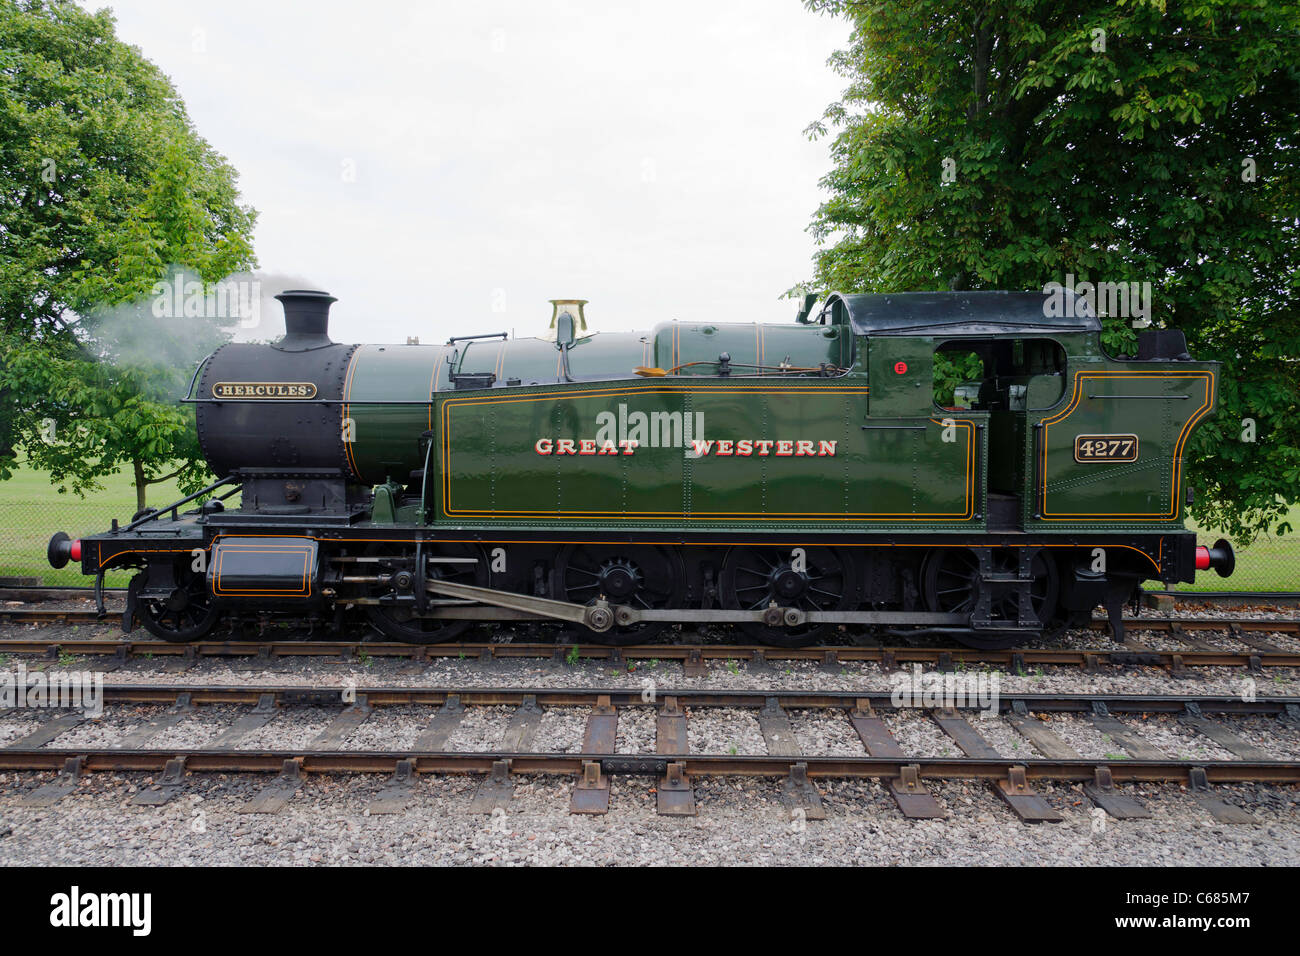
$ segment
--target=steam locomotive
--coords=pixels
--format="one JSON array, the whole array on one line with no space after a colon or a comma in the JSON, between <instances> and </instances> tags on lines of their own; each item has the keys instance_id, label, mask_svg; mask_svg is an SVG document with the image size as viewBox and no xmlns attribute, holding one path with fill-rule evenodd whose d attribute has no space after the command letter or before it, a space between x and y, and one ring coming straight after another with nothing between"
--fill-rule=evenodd
<instances>
[{"instance_id":1,"label":"steam locomotive","mask_svg":"<svg viewBox=\"0 0 1300 956\"><path fill-rule=\"evenodd\" d=\"M1199 569L1231 574L1235 557L1226 540L1202 547L1184 526L1183 452L1194 427L1214 412L1218 366L1192 360L1179 330L1143 330L1134 358L1107 355L1087 300L1075 295L1064 310L1037 292L976 292L806 297L791 325L662 322L648 332L590 332L581 300L554 300L551 329L541 337L457 336L440 345L343 345L328 338L329 294L301 290L282 293L286 334L272 345L225 344L199 365L184 401L193 405L202 453L219 480L195 495L76 540L56 533L47 551L54 568L76 560L101 591L106 571L133 568L123 623L175 642L201 639L220 622L289 618L335 628L363 614L387 638L407 642L443 642L495 621L545 621L586 639L618 644L648 641L672 625L733 624L758 641L784 646L810 645L832 629L937 631L976 647L1003 647L1107 609L1118 640L1122 608L1146 581L1191 582ZM936 395L936 366L978 369L949 394Z\"/></svg>"}]
</instances>

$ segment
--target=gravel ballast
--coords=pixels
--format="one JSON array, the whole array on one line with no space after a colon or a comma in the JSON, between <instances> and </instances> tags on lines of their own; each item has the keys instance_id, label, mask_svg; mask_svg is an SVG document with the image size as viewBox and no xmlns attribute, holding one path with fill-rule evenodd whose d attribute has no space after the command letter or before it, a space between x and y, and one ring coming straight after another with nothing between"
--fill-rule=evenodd
<instances>
[{"instance_id":1,"label":"gravel ballast","mask_svg":"<svg viewBox=\"0 0 1300 956\"><path fill-rule=\"evenodd\" d=\"M399 816L367 816L366 806L386 781L380 776L311 777L279 815L244 815L237 811L267 780L256 775L205 775L189 783L185 794L161 808L129 807L126 801L153 778L104 774L89 776L77 792L50 809L16 808L13 796L50 776L0 774L0 809L8 829L0 839L0 864L17 865L361 864L365 865L544 864L934 865L1206 865L1300 865L1300 797L1295 788L1217 787L1216 793L1256 815L1257 824L1220 825L1186 792L1175 786L1123 787L1124 794L1138 797L1154 814L1150 820L1096 822L1090 802L1073 786L1037 787L1047 801L1066 816L1062 824L1029 826L1023 824L981 783L948 783L930 788L951 816L944 820L908 821L893 807L891 798L873 781L821 782L827 820L802 822L780 803L778 781L699 779L695 788L701 815L682 819L657 816L651 777L613 777L609 814L600 818L569 815L570 778L546 776L518 778L508 812L495 818L467 812L477 781L461 777L421 778L410 806Z\"/></svg>"}]
</instances>

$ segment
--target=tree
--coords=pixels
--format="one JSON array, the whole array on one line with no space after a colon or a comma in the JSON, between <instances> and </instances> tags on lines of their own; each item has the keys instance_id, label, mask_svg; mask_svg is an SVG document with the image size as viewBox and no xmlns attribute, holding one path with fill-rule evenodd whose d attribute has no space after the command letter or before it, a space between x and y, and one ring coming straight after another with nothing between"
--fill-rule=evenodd
<instances>
[{"instance_id":1,"label":"tree","mask_svg":"<svg viewBox=\"0 0 1300 956\"><path fill-rule=\"evenodd\" d=\"M208 284L254 265L251 236L255 213L238 201L235 171L194 130L178 94L158 68L116 38L110 13L89 14L68 0L0 0L0 343L0 479L21 449L34 464L82 494L122 467L130 467L142 508L147 485L179 473L184 488L197 488L208 475L194 438L193 412L177 403L195 361L224 337L213 317L165 314L151 307L162 283L178 272Z\"/></svg>"},{"instance_id":2,"label":"tree","mask_svg":"<svg viewBox=\"0 0 1300 956\"><path fill-rule=\"evenodd\" d=\"M1192 514L1202 522L1243 534L1265 528L1300 498L1300 177L1300 6L1274 0L1206 0L1166 5L1164 0L996 1L980 4L941 0L805 0L811 9L848 18L852 40L831 62L850 82L843 99L808 129L815 138L837 129L831 148L834 167L821 183L830 195L816 212L810 230L819 242L812 287L867 291L1045 287L1048 282L1151 282L1153 324L1183 328L1194 356L1223 362L1219 414L1197 431L1188 451L1187 479L1199 494ZM1122 315L1106 316L1103 342L1115 353L1130 349L1137 335Z\"/></svg>"}]
</instances>

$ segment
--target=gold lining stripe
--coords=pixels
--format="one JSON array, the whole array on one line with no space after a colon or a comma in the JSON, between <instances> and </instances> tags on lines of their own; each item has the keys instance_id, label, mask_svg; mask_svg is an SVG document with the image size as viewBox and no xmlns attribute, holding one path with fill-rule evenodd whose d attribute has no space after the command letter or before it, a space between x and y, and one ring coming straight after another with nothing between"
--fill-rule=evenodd
<instances>
[{"instance_id":1,"label":"gold lining stripe","mask_svg":"<svg viewBox=\"0 0 1300 956\"><path fill-rule=\"evenodd\" d=\"M302 582L296 591L272 589L223 590L221 584L221 566L227 551L224 547L218 555L213 594L223 596L266 596L311 597L311 583L309 577L309 565L312 548L300 545L296 546L287 545L279 548L269 547L259 549L249 548L237 548L234 553L243 554L264 554L281 555L301 553L303 558Z\"/></svg>"},{"instance_id":2,"label":"gold lining stripe","mask_svg":"<svg viewBox=\"0 0 1300 956\"><path fill-rule=\"evenodd\" d=\"M1042 420L1043 429L1039 483L1042 520L1065 521L1087 518L1110 518L1143 521L1171 521L1179 516L1181 504L1178 492L1181 484L1182 451L1192 429L1213 407L1215 391L1213 373L1208 371L1191 371L1173 374L1163 371L1098 371L1076 370L1070 404L1053 418ZM1083 381L1088 378L1105 379L1125 378L1173 380L1178 379L1203 380L1206 390L1205 402L1187 419L1180 431L1173 451L1171 473L1171 509L1168 514L1089 512L1067 513L1050 513L1047 509L1047 472L1048 434L1050 425L1060 423L1077 409L1083 397Z\"/></svg>"},{"instance_id":3,"label":"gold lining stripe","mask_svg":"<svg viewBox=\"0 0 1300 956\"><path fill-rule=\"evenodd\" d=\"M869 387L829 387L779 388L748 386L642 385L609 389L496 398L443 399L442 422L443 515L459 517L491 517L500 519L521 516L561 516L591 518L615 518L629 516L662 516L676 520L706 520L710 518L743 516L754 521L775 521L794 517L846 521L874 518L894 518L927 521L970 521L974 516L974 502L979 490L974 488L974 463L978 454L975 444L975 423L971 420L952 420L967 433L963 511L959 513L903 512L892 513L782 512L759 515L749 512L697 511L687 515L677 511L609 511L455 510L451 507L451 429L450 414L453 406L497 404L622 396L626 395L736 393L760 391L765 394L786 395L867 394ZM930 423L942 425L941 419L929 418Z\"/></svg>"},{"instance_id":4,"label":"gold lining stripe","mask_svg":"<svg viewBox=\"0 0 1300 956\"><path fill-rule=\"evenodd\" d=\"M424 427L433 430L433 395L438 389L438 369L442 367L442 362L434 358L433 369L433 373L429 377L429 424Z\"/></svg>"},{"instance_id":5,"label":"gold lining stripe","mask_svg":"<svg viewBox=\"0 0 1300 956\"><path fill-rule=\"evenodd\" d=\"M350 406L349 402L352 383L357 362L362 350L367 346L361 345L356 348L351 357L345 377L342 411L340 423L340 435L344 433L346 421L350 416ZM355 461L352 448L356 438L355 426L352 433L353 442L344 441L345 456L355 476L361 481L361 476Z\"/></svg>"}]
</instances>

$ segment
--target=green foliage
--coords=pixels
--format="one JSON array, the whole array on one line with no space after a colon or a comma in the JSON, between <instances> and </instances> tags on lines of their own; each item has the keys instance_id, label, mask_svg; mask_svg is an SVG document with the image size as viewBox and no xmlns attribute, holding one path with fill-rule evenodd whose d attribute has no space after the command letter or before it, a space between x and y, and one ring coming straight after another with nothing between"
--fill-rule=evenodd
<instances>
[{"instance_id":1,"label":"green foliage","mask_svg":"<svg viewBox=\"0 0 1300 956\"><path fill-rule=\"evenodd\" d=\"M944 0L807 0L811 9L845 16L853 28L851 44L831 61L850 82L842 100L808 129L813 138L837 130L831 146L834 168L822 181L829 194L810 226L821 247L810 287L862 291L998 288L1037 289L1052 281L1152 282L1154 324L1183 328L1194 356L1224 363L1218 416L1198 430L1188 450L1187 478L1198 493L1196 518L1241 535L1264 528L1300 497L1300 231L1300 7L1271 0L1200 0L1196 2L1007 0L976 4ZM1103 342L1114 353L1131 351L1137 336L1127 321L1106 318ZM1254 419L1257 441L1241 441L1243 419Z\"/></svg>"},{"instance_id":2,"label":"green foliage","mask_svg":"<svg viewBox=\"0 0 1300 956\"><path fill-rule=\"evenodd\" d=\"M23 392L40 396L39 411L46 416L32 426L33 430L24 447L32 464L50 473L51 479L80 495L102 488L99 480L129 466L140 487L179 476L182 490L197 490L207 473L200 468L183 469L164 477L161 470L172 462L201 462L191 409L172 400L150 397L159 391L150 380L151 369L116 367L105 362L88 361L78 354L30 341L16 345L9 354L4 378Z\"/></svg>"},{"instance_id":3,"label":"green foliage","mask_svg":"<svg viewBox=\"0 0 1300 956\"><path fill-rule=\"evenodd\" d=\"M207 283L255 265L250 240L255 213L238 202L235 172L194 130L170 81L135 49L116 39L110 13L89 14L69 0L0 0L0 317L0 478L5 478L18 450L80 495L99 487L98 479L130 466L142 501L145 486L170 468L181 468L183 487L197 487L207 475L193 435L192 412L176 403L188 381L186 368L223 337L211 322L155 319L146 300L177 265Z\"/></svg>"},{"instance_id":4,"label":"green foliage","mask_svg":"<svg viewBox=\"0 0 1300 956\"><path fill-rule=\"evenodd\" d=\"M983 360L976 353L955 351L937 351L934 357L933 377L934 381L934 402L942 407L954 407L954 390L956 386L964 383L981 380L984 376Z\"/></svg>"}]
</instances>

